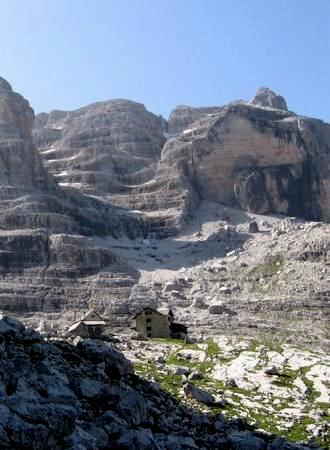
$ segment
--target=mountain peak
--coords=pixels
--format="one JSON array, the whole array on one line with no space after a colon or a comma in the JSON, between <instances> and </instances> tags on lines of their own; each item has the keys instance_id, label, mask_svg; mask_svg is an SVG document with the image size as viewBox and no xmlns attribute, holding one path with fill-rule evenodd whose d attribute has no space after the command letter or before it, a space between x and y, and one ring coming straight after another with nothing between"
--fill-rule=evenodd
<instances>
[{"instance_id":1,"label":"mountain peak","mask_svg":"<svg viewBox=\"0 0 330 450\"><path fill-rule=\"evenodd\" d=\"M275 92L270 89L266 87L261 87L256 93L255 97L254 98L251 102L253 104L257 106L265 107L269 107L288 111L287 105L285 99L281 95L277 95Z\"/></svg>"},{"instance_id":2,"label":"mountain peak","mask_svg":"<svg viewBox=\"0 0 330 450\"><path fill-rule=\"evenodd\" d=\"M0 77L0 94L3 93L8 92L12 92L12 88L11 86L4 78Z\"/></svg>"}]
</instances>

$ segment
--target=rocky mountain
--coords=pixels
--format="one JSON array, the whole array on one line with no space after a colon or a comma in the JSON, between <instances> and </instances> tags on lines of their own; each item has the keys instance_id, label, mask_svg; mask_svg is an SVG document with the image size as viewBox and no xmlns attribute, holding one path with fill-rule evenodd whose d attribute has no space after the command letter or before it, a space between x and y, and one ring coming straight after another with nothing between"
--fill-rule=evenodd
<instances>
[{"instance_id":1,"label":"rocky mountain","mask_svg":"<svg viewBox=\"0 0 330 450\"><path fill-rule=\"evenodd\" d=\"M50 338L65 334L76 315L92 305L105 317L113 330L126 334L130 316L143 306L172 307L177 319L188 325L192 338L203 332L214 339L244 336L291 345L328 349L329 343L329 303L330 197L330 125L289 112L283 98L263 87L252 102L238 101L221 107L199 108L180 106L174 110L168 121L149 112L140 104L125 99L98 103L73 111L55 111L38 115L33 129L33 112L27 101L13 90L5 80L0 79L0 310L15 314ZM18 383L12 387L5 375L4 405L0 435L7 448L27 448L40 430L51 449L59 445L78 450L81 438L98 449L96 442L113 440L118 448L213 448L218 439L229 449L257 448L271 450L290 448L283 441L250 432L245 426L233 438L231 424L220 437L213 425L206 425L212 436L205 441L205 427L197 423L192 433L198 437L195 444L176 419L162 434L157 423L146 417L138 423L123 423L115 417L106 425L104 417L110 402L125 396L133 386L128 378L122 379L125 387L118 397L101 396L100 427L116 425L114 434L93 429L92 404L79 364L88 369L94 387L103 378L83 352L63 344L42 344L39 338L7 320L0 327L15 340L8 340L7 356L17 352L29 369L21 391ZM67 411L62 414L59 400L46 407L43 399L51 397L49 384L38 392L39 375L55 377L37 365L39 344L54 356L55 366L64 358L65 362L59 378L77 375L77 385L58 388L73 398L75 422L68 427ZM316 417L299 410L305 436L312 436L305 422ZM32 381L34 400L17 398ZM174 441L167 443L167 432L183 437L178 447ZM56 441L56 427L59 422L66 433ZM198 391L198 383L186 388L187 397ZM291 383L304 378L306 367L299 367L299 373ZM5 371L15 376L15 367L8 361ZM30 355L26 339L38 344ZM280 356L268 355L269 360L281 359L284 372L288 369ZM168 417L166 394L160 406ZM223 379L207 381L214 390ZM8 409L16 414L12 422L7 421ZM329 408L323 401L314 408ZM324 377L318 373L322 393ZM77 386L82 383L87 389L84 394ZM234 394L244 394L244 384ZM124 350L127 355L132 345L128 342ZM134 379L140 390L146 385ZM155 399L150 411L159 406ZM180 409L178 418L187 414Z\"/></svg>"},{"instance_id":2,"label":"rocky mountain","mask_svg":"<svg viewBox=\"0 0 330 450\"><path fill-rule=\"evenodd\" d=\"M45 168L32 140L32 130L34 114L27 101L14 91L5 80L0 79L0 178L1 182L0 191L1 199L0 238L1 246L0 255L1 287L0 298L1 308L27 311L36 310L52 310L62 308L70 297L83 302L90 296L90 291L83 296L81 282L85 283L86 276L99 273L104 267L118 263L118 259L107 246L103 247L91 237L82 237L95 235L102 236L125 234L130 236L143 235L145 229L139 218L125 210L121 210L92 197L59 186Z\"/></svg>"},{"instance_id":3,"label":"rocky mountain","mask_svg":"<svg viewBox=\"0 0 330 450\"><path fill-rule=\"evenodd\" d=\"M39 310L54 311L95 302L112 311L120 310L124 320L133 301L128 301L141 274L139 266L131 267L129 256L114 250L110 237L121 237L159 239L185 232L186 223L193 217L206 200L240 207L251 213L283 213L313 219L329 219L329 125L317 120L298 116L290 112L274 93L264 88L259 91L252 103L238 101L223 107L195 108L181 106L174 110L168 122L146 110L143 105L124 100L97 103L71 112L55 111L37 116L32 136L33 113L27 101L13 91L7 82L1 78L0 102L2 171L1 176L1 238L2 308L13 310Z\"/></svg>"},{"instance_id":4,"label":"rocky mountain","mask_svg":"<svg viewBox=\"0 0 330 450\"><path fill-rule=\"evenodd\" d=\"M163 219L163 228L176 228L181 225L185 216L202 200L214 201L236 206L255 213L281 213L316 220L329 220L329 148L330 125L318 120L304 117L288 111L285 100L267 88L260 88L252 102L235 102L223 107L195 108L180 105L171 114L168 123L146 111L141 105L125 101L114 101L93 105L71 113L52 112L49 116L42 115L37 118L34 134L36 143L48 167L60 182L84 190L95 190L102 195L110 195L114 205L142 211L156 220L157 215ZM164 146L165 136L170 136Z\"/></svg>"}]
</instances>

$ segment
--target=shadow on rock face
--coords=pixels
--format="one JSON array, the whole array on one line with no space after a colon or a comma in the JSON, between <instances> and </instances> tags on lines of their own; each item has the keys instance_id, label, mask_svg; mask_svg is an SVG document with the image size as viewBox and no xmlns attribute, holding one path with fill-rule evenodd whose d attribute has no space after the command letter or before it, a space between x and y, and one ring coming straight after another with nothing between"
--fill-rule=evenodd
<instances>
[{"instance_id":1,"label":"shadow on rock face","mask_svg":"<svg viewBox=\"0 0 330 450\"><path fill-rule=\"evenodd\" d=\"M278 450L302 450L315 447L292 444L274 436L255 431L244 419L228 421L219 413L209 414L179 405L176 400L159 388L157 384L148 382L134 375L131 363L110 344L87 339L74 346L65 341L46 341L36 332L25 328L23 324L9 317L3 317L0 324L0 449L84 449L143 450L215 449L219 448L241 450L257 449Z\"/></svg>"}]
</instances>

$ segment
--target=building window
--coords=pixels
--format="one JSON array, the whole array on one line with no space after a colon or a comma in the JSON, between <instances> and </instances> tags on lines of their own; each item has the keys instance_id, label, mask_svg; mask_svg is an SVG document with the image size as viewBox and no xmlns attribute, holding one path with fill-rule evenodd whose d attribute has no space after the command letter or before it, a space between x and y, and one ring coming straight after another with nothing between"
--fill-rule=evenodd
<instances>
[{"instance_id":1,"label":"building window","mask_svg":"<svg viewBox=\"0 0 330 450\"><path fill-rule=\"evenodd\" d=\"M152 337L150 333L146 335L148 336L146 337Z\"/></svg>"},{"instance_id":2,"label":"building window","mask_svg":"<svg viewBox=\"0 0 330 450\"><path fill-rule=\"evenodd\" d=\"M151 331L152 329L152 327L151 326L147 326L146 330L147 328L147 331Z\"/></svg>"},{"instance_id":3,"label":"building window","mask_svg":"<svg viewBox=\"0 0 330 450\"><path fill-rule=\"evenodd\" d=\"M146 321L148 323L152 322L151 321L151 318L147 318Z\"/></svg>"},{"instance_id":4,"label":"building window","mask_svg":"<svg viewBox=\"0 0 330 450\"><path fill-rule=\"evenodd\" d=\"M146 312L145 310L145 315L152 315L152 311L148 310Z\"/></svg>"}]
</instances>

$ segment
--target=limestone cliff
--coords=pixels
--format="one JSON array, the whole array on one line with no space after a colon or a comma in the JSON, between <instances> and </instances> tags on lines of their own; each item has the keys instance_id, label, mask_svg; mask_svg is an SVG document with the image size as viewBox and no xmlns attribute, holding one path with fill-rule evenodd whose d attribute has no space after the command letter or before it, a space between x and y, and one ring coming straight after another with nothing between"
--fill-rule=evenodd
<instances>
[{"instance_id":1,"label":"limestone cliff","mask_svg":"<svg viewBox=\"0 0 330 450\"><path fill-rule=\"evenodd\" d=\"M83 191L106 194L118 192L125 192L130 186L146 182L153 177L162 147L165 141L164 132L164 125L162 119L147 111L143 105L132 101L119 99L111 101L96 103L72 112L54 111L47 115L41 114L36 117L36 124L34 132L35 141L45 161L46 166L61 185L68 185L78 188Z\"/></svg>"},{"instance_id":2,"label":"limestone cliff","mask_svg":"<svg viewBox=\"0 0 330 450\"><path fill-rule=\"evenodd\" d=\"M0 193L1 197L0 210L0 271L2 278L0 285L0 308L15 310L57 310L69 303L81 303L86 306L92 297L91 284L94 292L116 284L114 274L120 265L118 259L104 243L85 236L97 235L101 236L108 235L116 236L123 234L133 237L144 234L144 229L140 219L101 201L72 190L61 188L46 170L32 140L33 112L27 101L13 90L5 80L0 79ZM110 265L113 278L107 284L107 275ZM99 276L100 281L88 279ZM84 285L89 280L88 290ZM126 270L128 280L130 275Z\"/></svg>"},{"instance_id":3,"label":"limestone cliff","mask_svg":"<svg viewBox=\"0 0 330 450\"><path fill-rule=\"evenodd\" d=\"M329 206L330 200L329 184L330 144L330 125L318 120L305 118L277 108L256 106L252 104L239 103L225 106L217 114L205 115L175 138L169 140L164 147L160 164L163 173L172 173L177 170L179 178L188 178L201 198L231 205L237 205L248 211L259 213L280 213L299 216L306 218L330 220Z\"/></svg>"},{"instance_id":4,"label":"limestone cliff","mask_svg":"<svg viewBox=\"0 0 330 450\"><path fill-rule=\"evenodd\" d=\"M142 212L147 229L161 236L167 236L180 227L187 215L201 199L216 201L239 206L249 211L261 213L281 213L316 219L329 219L329 125L317 120L300 116L288 111L285 99L267 88L261 88L251 102L238 101L223 107L196 108L183 105L179 106L171 113L168 123L148 112L142 105L124 100L117 100L94 104L73 112L55 111L37 116L34 137L35 141L47 167L54 175L61 185L74 187L85 192L93 192L117 206Z\"/></svg>"}]
</instances>

